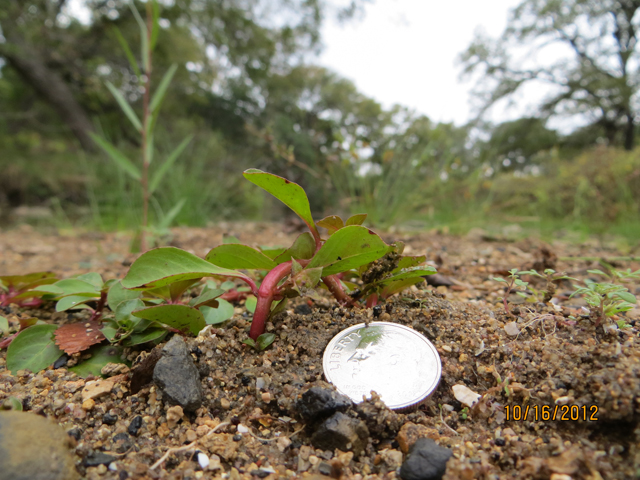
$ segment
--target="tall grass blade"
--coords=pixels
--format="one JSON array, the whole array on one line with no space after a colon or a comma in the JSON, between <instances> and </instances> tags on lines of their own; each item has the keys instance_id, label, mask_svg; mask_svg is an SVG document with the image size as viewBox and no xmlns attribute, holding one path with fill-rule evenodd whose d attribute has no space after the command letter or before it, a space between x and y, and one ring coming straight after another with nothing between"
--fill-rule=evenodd
<instances>
[{"instance_id":1,"label":"tall grass blade","mask_svg":"<svg viewBox=\"0 0 640 480\"><path fill-rule=\"evenodd\" d=\"M193 139L193 134L185 139L182 143L177 146L169 156L165 162L160 166L153 176L149 186L149 192L152 193L156 190L160 183L162 179L189 143Z\"/></svg>"},{"instance_id":2,"label":"tall grass blade","mask_svg":"<svg viewBox=\"0 0 640 480\"><path fill-rule=\"evenodd\" d=\"M141 180L141 174L138 168L114 146L109 142L96 134L90 133L92 138L109 156L118 166L136 180Z\"/></svg>"},{"instance_id":3,"label":"tall grass blade","mask_svg":"<svg viewBox=\"0 0 640 480\"><path fill-rule=\"evenodd\" d=\"M109 89L123 111L137 130L140 132L142 131L142 124L133 110L122 94L111 82L107 81L106 84Z\"/></svg>"}]
</instances>

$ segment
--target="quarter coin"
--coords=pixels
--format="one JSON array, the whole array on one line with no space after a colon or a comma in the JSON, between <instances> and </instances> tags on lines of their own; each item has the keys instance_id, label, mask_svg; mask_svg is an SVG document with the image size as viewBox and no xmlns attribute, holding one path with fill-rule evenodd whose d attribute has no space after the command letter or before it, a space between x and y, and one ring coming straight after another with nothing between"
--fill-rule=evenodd
<instances>
[{"instance_id":1,"label":"quarter coin","mask_svg":"<svg viewBox=\"0 0 640 480\"><path fill-rule=\"evenodd\" d=\"M411 410L427 399L436 388L441 377L441 363L439 355L434 345L421 334L406 326L388 322L372 322L367 325L359 324L345 329L331 340L325 350L323 358L323 368L326 379L342 393L357 403L363 401L364 397L370 397L371 391L376 392L390 409L399 410Z\"/></svg>"}]
</instances>

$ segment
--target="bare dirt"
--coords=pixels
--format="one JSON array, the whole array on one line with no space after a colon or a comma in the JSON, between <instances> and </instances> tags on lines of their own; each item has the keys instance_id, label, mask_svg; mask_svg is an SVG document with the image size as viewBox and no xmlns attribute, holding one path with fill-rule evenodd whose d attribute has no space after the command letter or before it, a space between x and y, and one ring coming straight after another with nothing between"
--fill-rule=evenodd
<instances>
[{"instance_id":1,"label":"bare dirt","mask_svg":"<svg viewBox=\"0 0 640 480\"><path fill-rule=\"evenodd\" d=\"M55 419L77 438L75 452L79 463L95 450L117 457L110 466L77 467L83 478L228 478L331 477L348 479L399 478L397 471L409 445L420 437L429 437L453 451L444 479L628 479L640 476L640 308L620 315L630 328L595 327L579 299L568 297L574 289L570 281L558 282L552 303L525 303L516 295L509 296L512 317L503 308L504 285L490 279L512 268L553 268L580 279L588 278L587 269L601 268L597 260L568 259L574 257L612 258L621 255L615 248L595 241L577 245L560 241L547 244L529 239L510 241L487 238L480 231L463 238L431 233L382 235L386 241L401 240L407 244L405 254L425 254L450 286L421 286L391 299L377 319L409 325L434 343L443 361L442 381L433 395L413 413L394 413L374 398L347 412L365 422L370 433L363 453L318 450L309 442L315 428L301 418L297 403L301 394L313 386L329 387L322 374L322 353L329 340L343 328L372 319L372 310L341 308L328 297L321 300L298 299L267 328L278 336L271 347L260 354L240 342L246 338L251 318L240 303L231 321L186 340L200 373L206 404L194 414L179 415L163 402L153 384L132 395L128 375L116 376L110 393L84 404L80 393L86 382L64 368L10 375L5 366L6 351L0 352L0 403L10 396L20 399L25 408ZM25 227L0 234L0 275L50 270L63 277L95 270L106 279L123 277L135 256L128 253L129 237L124 234L69 233L46 235ZM229 233L253 245L287 245L296 237L281 225L255 224L222 224L213 229L176 229L166 242L203 256ZM467 408L454 397L452 386L462 384L483 397L472 409ZM50 322L65 323L83 314L57 314L47 305L30 313ZM205 471L198 465L196 450L206 453L212 462ZM136 436L127 434L132 421L140 415L143 424ZM14 325L22 310L12 305L5 314ZM640 268L639 262L616 261L616 268ZM544 292L546 284L531 277L532 287ZM141 353L140 349L127 352L132 361ZM629 285L631 293L640 294L638 283ZM182 447L157 464L168 450Z\"/></svg>"}]
</instances>

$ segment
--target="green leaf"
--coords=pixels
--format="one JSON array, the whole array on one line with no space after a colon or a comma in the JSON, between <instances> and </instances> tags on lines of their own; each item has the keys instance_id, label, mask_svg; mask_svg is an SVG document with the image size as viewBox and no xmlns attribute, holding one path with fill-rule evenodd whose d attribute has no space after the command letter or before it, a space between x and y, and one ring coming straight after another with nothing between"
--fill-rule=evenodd
<instances>
[{"instance_id":1,"label":"green leaf","mask_svg":"<svg viewBox=\"0 0 640 480\"><path fill-rule=\"evenodd\" d=\"M144 289L160 287L182 280L201 278L207 276L218 275L242 278L248 278L245 274L216 266L209 262L183 250L173 247L163 247L150 250L142 255L132 264L128 273L122 281L122 286L131 289Z\"/></svg>"},{"instance_id":2,"label":"green leaf","mask_svg":"<svg viewBox=\"0 0 640 480\"><path fill-rule=\"evenodd\" d=\"M177 64L172 64L164 75L154 94L149 106L150 111L153 112L160 107L164 99L167 90L178 68Z\"/></svg>"},{"instance_id":3,"label":"green leaf","mask_svg":"<svg viewBox=\"0 0 640 480\"><path fill-rule=\"evenodd\" d=\"M30 288L34 288L39 285L48 284L57 281L55 273L51 272L38 272L24 275L16 275L0 276L0 284L16 290L20 290Z\"/></svg>"},{"instance_id":4,"label":"green leaf","mask_svg":"<svg viewBox=\"0 0 640 480\"><path fill-rule=\"evenodd\" d=\"M118 28L114 26L113 29L117 40L121 47L124 51L127 58L136 76L139 77L142 75L136 60L129 46L124 37Z\"/></svg>"},{"instance_id":5,"label":"green leaf","mask_svg":"<svg viewBox=\"0 0 640 480\"><path fill-rule=\"evenodd\" d=\"M114 146L110 142L91 132L89 132L91 137L109 156L119 167L135 180L141 180L141 174L138 168Z\"/></svg>"},{"instance_id":6,"label":"green leaf","mask_svg":"<svg viewBox=\"0 0 640 480\"><path fill-rule=\"evenodd\" d=\"M119 331L119 327L117 323L112 320L108 320L101 330L103 334L110 343L114 343L116 340L116 335Z\"/></svg>"},{"instance_id":7,"label":"green leaf","mask_svg":"<svg viewBox=\"0 0 640 480\"><path fill-rule=\"evenodd\" d=\"M194 308L184 305L160 305L133 312L134 316L157 322L176 329L182 332L188 332L196 336L206 325L205 319L200 311Z\"/></svg>"},{"instance_id":8,"label":"green leaf","mask_svg":"<svg viewBox=\"0 0 640 480\"><path fill-rule=\"evenodd\" d=\"M106 85L116 100L122 110L133 125L140 133L142 130L142 124L135 113L130 105L126 100L122 94L111 82L107 81Z\"/></svg>"},{"instance_id":9,"label":"green leaf","mask_svg":"<svg viewBox=\"0 0 640 480\"><path fill-rule=\"evenodd\" d=\"M307 268L323 267L322 276L328 276L358 267L378 259L387 253L390 247L376 234L367 228L359 226L348 226L339 230L329 238L312 259Z\"/></svg>"},{"instance_id":10,"label":"green leaf","mask_svg":"<svg viewBox=\"0 0 640 480\"><path fill-rule=\"evenodd\" d=\"M218 324L223 322L229 319L233 316L234 312L234 308L232 304L222 299L218 299L219 305L216 309L208 306L202 306L199 310L203 313L206 324L211 325Z\"/></svg>"},{"instance_id":11,"label":"green leaf","mask_svg":"<svg viewBox=\"0 0 640 480\"><path fill-rule=\"evenodd\" d=\"M331 235L337 231L345 226L344 222L341 217L334 215L330 215L317 222L317 226L322 227L327 229L329 235Z\"/></svg>"},{"instance_id":12,"label":"green leaf","mask_svg":"<svg viewBox=\"0 0 640 480\"><path fill-rule=\"evenodd\" d=\"M121 302L138 298L141 296L141 291L136 291L128 290L124 288L119 280L111 286L107 295L107 303L109 307L113 311L115 311L117 307Z\"/></svg>"},{"instance_id":13,"label":"green leaf","mask_svg":"<svg viewBox=\"0 0 640 480\"><path fill-rule=\"evenodd\" d=\"M18 370L28 369L35 373L39 372L47 367L57 360L64 353L55 345L53 334L58 327L55 325L36 325L23 330L10 344L7 351L6 363L7 369L15 375Z\"/></svg>"},{"instance_id":14,"label":"green leaf","mask_svg":"<svg viewBox=\"0 0 640 480\"><path fill-rule=\"evenodd\" d=\"M174 302L179 299L182 294L188 289L198 282L201 279L200 278L192 279L175 282L170 285L169 286L170 297Z\"/></svg>"},{"instance_id":15,"label":"green leaf","mask_svg":"<svg viewBox=\"0 0 640 480\"><path fill-rule=\"evenodd\" d=\"M248 338L244 340L243 339L242 343L247 345L255 349L257 349L257 346L254 340L250 338Z\"/></svg>"},{"instance_id":16,"label":"green leaf","mask_svg":"<svg viewBox=\"0 0 640 480\"><path fill-rule=\"evenodd\" d=\"M356 225L362 225L365 220L367 216L366 212L363 214L356 214L348 218L346 222L345 221L345 226Z\"/></svg>"},{"instance_id":17,"label":"green leaf","mask_svg":"<svg viewBox=\"0 0 640 480\"><path fill-rule=\"evenodd\" d=\"M100 291L101 287L97 287L93 284L83 280L74 278L60 280L49 287L56 287L56 289L61 289L64 295L75 295L96 296L100 296Z\"/></svg>"},{"instance_id":18,"label":"green leaf","mask_svg":"<svg viewBox=\"0 0 640 480\"><path fill-rule=\"evenodd\" d=\"M408 278L413 278L420 277L421 281L423 276L436 274L437 270L433 267L429 266L422 266L420 267L412 267L401 270L397 272L382 280L381 283L386 284L389 282L394 281L402 280Z\"/></svg>"},{"instance_id":19,"label":"green leaf","mask_svg":"<svg viewBox=\"0 0 640 480\"><path fill-rule=\"evenodd\" d=\"M605 276L609 276L606 273L598 269L594 269L592 270L587 270L588 273Z\"/></svg>"},{"instance_id":20,"label":"green leaf","mask_svg":"<svg viewBox=\"0 0 640 480\"><path fill-rule=\"evenodd\" d=\"M629 292L625 291L620 291L622 292L616 292L615 295L616 296L624 301L625 301L633 305L635 305L637 301L635 296Z\"/></svg>"},{"instance_id":21,"label":"green leaf","mask_svg":"<svg viewBox=\"0 0 640 480\"><path fill-rule=\"evenodd\" d=\"M109 363L121 363L129 365L127 361L122 359L123 353L123 349L120 347L112 345L101 345L93 347L87 352L91 354L91 357L68 369L82 378L86 378L91 375L97 377L101 377L101 369Z\"/></svg>"},{"instance_id":22,"label":"green leaf","mask_svg":"<svg viewBox=\"0 0 640 480\"><path fill-rule=\"evenodd\" d=\"M309 259L313 257L316 247L315 241L309 232L305 232L298 236L291 247L283 252L274 259L275 263L280 264L292 259Z\"/></svg>"},{"instance_id":23,"label":"green leaf","mask_svg":"<svg viewBox=\"0 0 640 480\"><path fill-rule=\"evenodd\" d=\"M246 179L270 193L290 208L306 223L311 231L318 233L312 218L308 199L304 190L300 185L278 176L264 172L258 169L247 169L243 174Z\"/></svg>"},{"instance_id":24,"label":"green leaf","mask_svg":"<svg viewBox=\"0 0 640 480\"><path fill-rule=\"evenodd\" d=\"M80 280L94 286L97 290L101 290L104 283L102 278L100 274L96 272L91 272L79 275L75 277L76 280Z\"/></svg>"},{"instance_id":25,"label":"green leaf","mask_svg":"<svg viewBox=\"0 0 640 480\"><path fill-rule=\"evenodd\" d=\"M84 305L87 302L96 300L96 296L78 295L68 295L59 300L56 304L56 311L60 312L68 310L72 308L89 308Z\"/></svg>"},{"instance_id":26,"label":"green leaf","mask_svg":"<svg viewBox=\"0 0 640 480\"><path fill-rule=\"evenodd\" d=\"M257 348L260 352L264 350L274 342L275 338L275 334L271 333L264 333L257 337L256 344Z\"/></svg>"},{"instance_id":27,"label":"green leaf","mask_svg":"<svg viewBox=\"0 0 640 480\"><path fill-rule=\"evenodd\" d=\"M424 279L420 277L411 277L388 283L383 289L380 294L381 298L385 299L392 295L423 281Z\"/></svg>"},{"instance_id":28,"label":"green leaf","mask_svg":"<svg viewBox=\"0 0 640 480\"><path fill-rule=\"evenodd\" d=\"M189 306L197 308L204 305L209 306L215 307L217 305L212 305L212 303L217 303L216 299L220 296L226 292L222 289L208 289L199 296L190 300L189 302Z\"/></svg>"},{"instance_id":29,"label":"green leaf","mask_svg":"<svg viewBox=\"0 0 640 480\"><path fill-rule=\"evenodd\" d=\"M9 324L7 318L3 317L5 316L0 316L0 334L8 333L9 329Z\"/></svg>"},{"instance_id":30,"label":"green leaf","mask_svg":"<svg viewBox=\"0 0 640 480\"><path fill-rule=\"evenodd\" d=\"M128 336L122 341L122 345L127 347L146 343L159 340L169 333L167 330L157 324L153 324L141 332L135 332Z\"/></svg>"},{"instance_id":31,"label":"green leaf","mask_svg":"<svg viewBox=\"0 0 640 480\"><path fill-rule=\"evenodd\" d=\"M147 74L149 73L149 59L147 55L149 50L148 39L148 33L147 28L145 22L140 15L133 1L129 5L132 12L139 26L140 31L141 43L141 55L143 66L144 73Z\"/></svg>"},{"instance_id":32,"label":"green leaf","mask_svg":"<svg viewBox=\"0 0 640 480\"><path fill-rule=\"evenodd\" d=\"M122 325L128 324L132 328L137 322L138 318L133 316L133 312L145 308L144 302L140 299L131 299L120 302L114 312L116 321Z\"/></svg>"},{"instance_id":33,"label":"green leaf","mask_svg":"<svg viewBox=\"0 0 640 480\"><path fill-rule=\"evenodd\" d=\"M164 215L158 225L160 229L168 229L171 225L176 217L180 212L186 203L186 198L182 198L176 203L166 215Z\"/></svg>"},{"instance_id":34,"label":"green leaf","mask_svg":"<svg viewBox=\"0 0 640 480\"><path fill-rule=\"evenodd\" d=\"M149 190L151 193L155 192L163 178L192 139L194 135L191 135L183 140L171 153L168 157L166 161L160 166L153 176L149 185Z\"/></svg>"},{"instance_id":35,"label":"green leaf","mask_svg":"<svg viewBox=\"0 0 640 480\"><path fill-rule=\"evenodd\" d=\"M8 410L6 409L17 411L23 411L23 407L22 403L18 398L14 397L7 397L2 404L0 410Z\"/></svg>"},{"instance_id":36,"label":"green leaf","mask_svg":"<svg viewBox=\"0 0 640 480\"><path fill-rule=\"evenodd\" d=\"M150 49L154 50L157 42L157 38L159 34L160 29L159 24L160 8L157 0L152 0L152 7L153 11L152 16L152 23L151 42Z\"/></svg>"},{"instance_id":37,"label":"green leaf","mask_svg":"<svg viewBox=\"0 0 640 480\"><path fill-rule=\"evenodd\" d=\"M407 268L409 268L420 265L426 261L426 255L421 255L419 256L407 256L401 257L398 262L398 266L394 269L392 273L395 273Z\"/></svg>"},{"instance_id":38,"label":"green leaf","mask_svg":"<svg viewBox=\"0 0 640 480\"><path fill-rule=\"evenodd\" d=\"M273 260L280 255L286 251L287 251L287 248L281 247L260 247L260 251L265 255L271 259ZM238 243L240 242L235 242Z\"/></svg>"},{"instance_id":39,"label":"green leaf","mask_svg":"<svg viewBox=\"0 0 640 480\"><path fill-rule=\"evenodd\" d=\"M255 296L251 295L249 296L248 296L245 302L245 306L246 308L250 313L254 313L256 308L257 303L257 299Z\"/></svg>"},{"instance_id":40,"label":"green leaf","mask_svg":"<svg viewBox=\"0 0 640 480\"><path fill-rule=\"evenodd\" d=\"M226 245L227 244L239 244L241 243L239 239L236 236L223 234L223 241L222 243Z\"/></svg>"},{"instance_id":41,"label":"green leaf","mask_svg":"<svg viewBox=\"0 0 640 480\"><path fill-rule=\"evenodd\" d=\"M272 260L261 252L251 247L240 244L226 244L213 248L204 259L209 262L220 267L232 269L257 269L270 270L276 267L277 263Z\"/></svg>"}]
</instances>

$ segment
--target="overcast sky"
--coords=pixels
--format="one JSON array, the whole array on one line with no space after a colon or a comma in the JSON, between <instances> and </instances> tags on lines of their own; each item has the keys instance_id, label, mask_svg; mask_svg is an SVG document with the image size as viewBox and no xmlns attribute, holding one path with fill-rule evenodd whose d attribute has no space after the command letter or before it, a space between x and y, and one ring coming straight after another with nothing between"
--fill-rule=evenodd
<instances>
[{"instance_id":1,"label":"overcast sky","mask_svg":"<svg viewBox=\"0 0 640 480\"><path fill-rule=\"evenodd\" d=\"M456 65L457 56L472 42L474 31L479 27L495 38L501 34L506 24L508 10L518 4L520 0L491 0L487 1L469 0L375 0L375 3L366 5L364 18L341 25L331 21L323 28L324 51L319 59L320 63L354 82L360 91L389 107L396 103L410 107L436 121L464 123L470 118L469 91L473 84L459 82L460 67ZM492 116L496 121L516 116L516 112L496 112Z\"/></svg>"}]
</instances>

